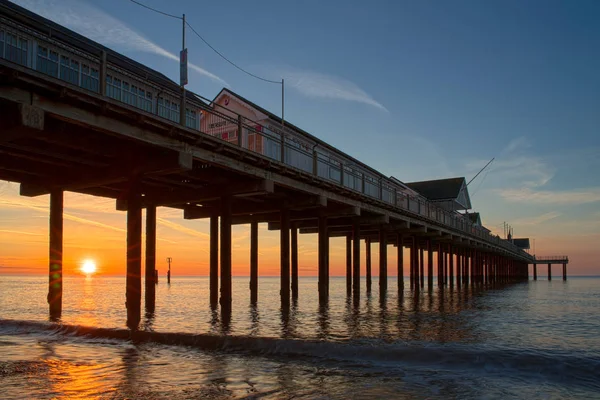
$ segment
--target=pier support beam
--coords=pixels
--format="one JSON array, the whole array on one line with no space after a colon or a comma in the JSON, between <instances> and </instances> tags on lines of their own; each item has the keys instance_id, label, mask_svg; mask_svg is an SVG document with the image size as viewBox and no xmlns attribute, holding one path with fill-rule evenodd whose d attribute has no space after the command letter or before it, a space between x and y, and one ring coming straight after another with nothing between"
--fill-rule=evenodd
<instances>
[{"instance_id":1,"label":"pier support beam","mask_svg":"<svg viewBox=\"0 0 600 400\"><path fill-rule=\"evenodd\" d=\"M397 251L397 282L399 291L404 289L404 285L403 266L404 262L403 241L403 234L397 234L397 244L398 242Z\"/></svg>"},{"instance_id":2,"label":"pier support beam","mask_svg":"<svg viewBox=\"0 0 600 400\"><path fill-rule=\"evenodd\" d=\"M353 294L356 298L360 297L360 226L359 221L356 217L353 222Z\"/></svg>"},{"instance_id":3,"label":"pier support beam","mask_svg":"<svg viewBox=\"0 0 600 400\"><path fill-rule=\"evenodd\" d=\"M567 279L567 267L566 263L563 263L563 281L566 281Z\"/></svg>"},{"instance_id":4,"label":"pier support beam","mask_svg":"<svg viewBox=\"0 0 600 400\"><path fill-rule=\"evenodd\" d=\"M298 299L298 230L296 224L292 223L291 234L291 290L293 299Z\"/></svg>"},{"instance_id":5,"label":"pier support beam","mask_svg":"<svg viewBox=\"0 0 600 400\"><path fill-rule=\"evenodd\" d=\"M256 304L258 299L258 222L255 220L251 222L250 237L250 290L251 304Z\"/></svg>"},{"instance_id":6,"label":"pier support beam","mask_svg":"<svg viewBox=\"0 0 600 400\"><path fill-rule=\"evenodd\" d=\"M146 226L145 269L145 303L146 313L154 313L155 309L155 289L156 249L156 206L148 206L146 210Z\"/></svg>"},{"instance_id":7,"label":"pier support beam","mask_svg":"<svg viewBox=\"0 0 600 400\"><path fill-rule=\"evenodd\" d=\"M351 235L347 235L346 238L346 285L347 295L350 296L352 292L352 239Z\"/></svg>"},{"instance_id":8,"label":"pier support beam","mask_svg":"<svg viewBox=\"0 0 600 400\"><path fill-rule=\"evenodd\" d=\"M290 301L290 210L284 207L280 212L280 219L281 223L280 230L280 294L282 306L288 306ZM319 275L319 286L321 290L321 275ZM321 248L319 248L319 258L321 258ZM321 261L319 264L319 271L321 274ZM321 230L319 233L319 241L321 241Z\"/></svg>"},{"instance_id":9,"label":"pier support beam","mask_svg":"<svg viewBox=\"0 0 600 400\"><path fill-rule=\"evenodd\" d=\"M449 278L450 286L453 287L454 285L454 250L452 246L450 246L449 249Z\"/></svg>"},{"instance_id":10,"label":"pier support beam","mask_svg":"<svg viewBox=\"0 0 600 400\"><path fill-rule=\"evenodd\" d=\"M329 295L329 253L329 240L327 218L326 216L320 216L318 220L318 279L319 301L322 303L327 302Z\"/></svg>"},{"instance_id":11,"label":"pier support beam","mask_svg":"<svg viewBox=\"0 0 600 400\"><path fill-rule=\"evenodd\" d=\"M387 231L385 226L381 226L379 232L379 277L380 295L384 295L387 291Z\"/></svg>"},{"instance_id":12,"label":"pier support beam","mask_svg":"<svg viewBox=\"0 0 600 400\"><path fill-rule=\"evenodd\" d=\"M537 265L534 261L533 266L533 279L536 280L537 280Z\"/></svg>"},{"instance_id":13,"label":"pier support beam","mask_svg":"<svg viewBox=\"0 0 600 400\"><path fill-rule=\"evenodd\" d=\"M142 248L141 244L142 236L142 218L141 197L137 189L132 188L127 200L127 263L126 292L127 326L132 330L137 330L141 317L141 256Z\"/></svg>"},{"instance_id":14,"label":"pier support beam","mask_svg":"<svg viewBox=\"0 0 600 400\"><path fill-rule=\"evenodd\" d=\"M424 288L424 250L421 246L421 248L419 248L419 261L420 279L420 287L423 288Z\"/></svg>"},{"instance_id":15,"label":"pier support beam","mask_svg":"<svg viewBox=\"0 0 600 400\"><path fill-rule=\"evenodd\" d=\"M428 239L427 242L428 264L428 289L431 290L433 289L433 253L431 239Z\"/></svg>"},{"instance_id":16,"label":"pier support beam","mask_svg":"<svg viewBox=\"0 0 600 400\"><path fill-rule=\"evenodd\" d=\"M441 243L438 244L437 255L437 279L438 287L442 287L443 285L443 256L442 247Z\"/></svg>"},{"instance_id":17,"label":"pier support beam","mask_svg":"<svg viewBox=\"0 0 600 400\"><path fill-rule=\"evenodd\" d=\"M47 297L47 301L49 305L49 315L51 320L57 320L61 317L62 311L63 275L62 269L63 251L63 191L51 191L50 198L49 235L49 289Z\"/></svg>"},{"instance_id":18,"label":"pier support beam","mask_svg":"<svg viewBox=\"0 0 600 400\"><path fill-rule=\"evenodd\" d=\"M221 249L220 254L221 283L220 302L222 314L230 317L232 302L232 221L232 200L231 196L224 196L221 201L221 208L220 245Z\"/></svg>"},{"instance_id":19,"label":"pier support beam","mask_svg":"<svg viewBox=\"0 0 600 400\"><path fill-rule=\"evenodd\" d=\"M415 239L416 238L412 237L412 243L409 247L409 265L410 277L409 275L410 281L410 288L414 290L415 284L415 254L416 248Z\"/></svg>"},{"instance_id":20,"label":"pier support beam","mask_svg":"<svg viewBox=\"0 0 600 400\"><path fill-rule=\"evenodd\" d=\"M210 241L209 245L210 255L209 277L210 297L210 301L211 307L216 307L218 303L219 293L219 276L218 278L219 270L219 237L218 215L215 214L210 217Z\"/></svg>"},{"instance_id":21,"label":"pier support beam","mask_svg":"<svg viewBox=\"0 0 600 400\"><path fill-rule=\"evenodd\" d=\"M371 245L371 239L367 238L365 239L366 261L366 292L369 293L371 292L372 284L372 276L371 278L372 270Z\"/></svg>"},{"instance_id":22,"label":"pier support beam","mask_svg":"<svg viewBox=\"0 0 600 400\"><path fill-rule=\"evenodd\" d=\"M551 267L551 263L548 263L548 281L551 281L552 279Z\"/></svg>"}]
</instances>

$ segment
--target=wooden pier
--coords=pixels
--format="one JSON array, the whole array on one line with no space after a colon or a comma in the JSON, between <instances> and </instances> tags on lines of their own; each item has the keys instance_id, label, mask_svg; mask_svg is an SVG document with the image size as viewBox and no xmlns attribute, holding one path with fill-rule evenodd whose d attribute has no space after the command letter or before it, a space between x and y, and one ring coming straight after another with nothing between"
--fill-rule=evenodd
<instances>
[{"instance_id":1,"label":"wooden pier","mask_svg":"<svg viewBox=\"0 0 600 400\"><path fill-rule=\"evenodd\" d=\"M262 125L234 111L203 102L188 90L182 103L179 86L157 72L4 0L0 0L0 33L13 37L23 47L19 52L4 42L0 60L0 179L19 182L21 196L50 195L49 305L51 317L60 318L62 303L62 224L63 192L68 191L115 199L116 208L127 213L127 264L126 302L128 327L137 330L141 313L142 209L146 209L146 252L145 256L146 310L155 308L156 207L180 208L184 219L210 219L210 304L220 308L226 319L232 304L232 224L251 225L249 265L251 301L255 303L259 295L258 223L280 231L280 290L282 307L287 307L291 299L315 294L298 292L298 234L318 234L318 297L322 303L329 299L329 238L345 237L347 293L357 299L361 293L361 242L367 246L367 291L371 291L371 244L379 244L379 291L384 296L388 288L388 246L397 247L397 289L403 290L404 248L409 250L410 287L414 290L433 289L434 262L437 266L437 285L477 285L528 280L528 265L536 261L528 253L475 224L461 214L440 206L313 136L269 114L269 124L280 126L280 132L270 125ZM53 53L70 59L69 68L80 71L76 79L63 68L54 69L46 55ZM224 127L235 129L226 135L212 131Z\"/></svg>"},{"instance_id":2,"label":"wooden pier","mask_svg":"<svg viewBox=\"0 0 600 400\"><path fill-rule=\"evenodd\" d=\"M567 265L569 262L568 256L546 256L542 257L534 257L534 260L532 261L533 267L533 279L537 281L537 264L547 264L548 268L548 280L551 281L552 279L552 273L551 268L553 264L557 264L562 265L562 275L563 281L567 281Z\"/></svg>"}]
</instances>

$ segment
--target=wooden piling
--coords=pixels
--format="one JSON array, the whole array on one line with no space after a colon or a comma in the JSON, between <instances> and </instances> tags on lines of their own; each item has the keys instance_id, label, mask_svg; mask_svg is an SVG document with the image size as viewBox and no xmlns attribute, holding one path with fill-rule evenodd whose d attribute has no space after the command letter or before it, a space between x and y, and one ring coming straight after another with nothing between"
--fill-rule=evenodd
<instances>
[{"instance_id":1,"label":"wooden piling","mask_svg":"<svg viewBox=\"0 0 600 400\"><path fill-rule=\"evenodd\" d=\"M420 283L420 287L423 288L424 288L424 250L421 246L419 249L419 263Z\"/></svg>"},{"instance_id":2,"label":"wooden piling","mask_svg":"<svg viewBox=\"0 0 600 400\"><path fill-rule=\"evenodd\" d=\"M281 222L280 231L280 294L282 307L289 305L290 299L290 211L286 208L282 208L280 211L280 224ZM319 232L319 238L322 236Z\"/></svg>"},{"instance_id":3,"label":"wooden piling","mask_svg":"<svg viewBox=\"0 0 600 400\"><path fill-rule=\"evenodd\" d=\"M232 198L229 196L224 196L221 200L220 239L220 265L221 279L220 302L222 314L226 316L230 314L232 305L232 238L231 234L232 228Z\"/></svg>"},{"instance_id":4,"label":"wooden piling","mask_svg":"<svg viewBox=\"0 0 600 400\"><path fill-rule=\"evenodd\" d=\"M380 294L385 294L387 290L387 231L384 226L381 226L379 232L379 278Z\"/></svg>"},{"instance_id":5,"label":"wooden piling","mask_svg":"<svg viewBox=\"0 0 600 400\"><path fill-rule=\"evenodd\" d=\"M409 264L410 278L410 288L414 290L415 284L415 256L416 248L415 239L413 235L411 244L409 247L409 260L410 266Z\"/></svg>"},{"instance_id":6,"label":"wooden piling","mask_svg":"<svg viewBox=\"0 0 600 400\"><path fill-rule=\"evenodd\" d=\"M563 263L563 281L566 281L567 279L567 267L566 263Z\"/></svg>"},{"instance_id":7,"label":"wooden piling","mask_svg":"<svg viewBox=\"0 0 600 400\"><path fill-rule=\"evenodd\" d=\"M298 299L298 229L296 224L292 223L291 234L291 290L293 299Z\"/></svg>"},{"instance_id":8,"label":"wooden piling","mask_svg":"<svg viewBox=\"0 0 600 400\"><path fill-rule=\"evenodd\" d=\"M428 239L427 242L428 264L428 289L431 290L433 289L433 256L432 243L431 239Z\"/></svg>"},{"instance_id":9,"label":"wooden piling","mask_svg":"<svg viewBox=\"0 0 600 400\"><path fill-rule=\"evenodd\" d=\"M329 276L328 271L329 253L329 241L327 217L321 215L318 220L318 283L319 299L321 303L328 301L329 287Z\"/></svg>"},{"instance_id":10,"label":"wooden piling","mask_svg":"<svg viewBox=\"0 0 600 400\"><path fill-rule=\"evenodd\" d=\"M353 222L353 296L358 298L360 295L360 222L358 218L355 218Z\"/></svg>"},{"instance_id":11,"label":"wooden piling","mask_svg":"<svg viewBox=\"0 0 600 400\"><path fill-rule=\"evenodd\" d=\"M49 314L51 320L57 320L61 317L62 311L63 277L62 265L63 255L63 206L64 208L63 192L59 190L55 190L50 193L49 237L49 282L47 299L49 306Z\"/></svg>"},{"instance_id":12,"label":"wooden piling","mask_svg":"<svg viewBox=\"0 0 600 400\"><path fill-rule=\"evenodd\" d=\"M552 279L551 267L551 263L548 263L548 281L551 281Z\"/></svg>"},{"instance_id":13,"label":"wooden piling","mask_svg":"<svg viewBox=\"0 0 600 400\"><path fill-rule=\"evenodd\" d=\"M442 287L443 285L443 263L442 244L438 242L437 255L437 279L438 287Z\"/></svg>"},{"instance_id":14,"label":"wooden piling","mask_svg":"<svg viewBox=\"0 0 600 400\"><path fill-rule=\"evenodd\" d=\"M365 239L366 261L366 292L369 293L371 292L372 284L372 278L371 276L372 272L371 245L371 240L368 238Z\"/></svg>"},{"instance_id":15,"label":"wooden piling","mask_svg":"<svg viewBox=\"0 0 600 400\"><path fill-rule=\"evenodd\" d=\"M251 303L256 305L258 298L258 222L255 220L251 222L250 237L250 285Z\"/></svg>"},{"instance_id":16,"label":"wooden piling","mask_svg":"<svg viewBox=\"0 0 600 400\"><path fill-rule=\"evenodd\" d=\"M403 235L398 233L397 236L398 245L397 248L397 282L399 291L404 289L404 285L403 266L404 262L403 241Z\"/></svg>"},{"instance_id":17,"label":"wooden piling","mask_svg":"<svg viewBox=\"0 0 600 400\"><path fill-rule=\"evenodd\" d=\"M214 307L218 304L219 294L219 248L219 221L217 213L210 216L210 239L209 248L210 252L209 278L210 300L210 304Z\"/></svg>"},{"instance_id":18,"label":"wooden piling","mask_svg":"<svg viewBox=\"0 0 600 400\"><path fill-rule=\"evenodd\" d=\"M154 312L155 306L155 298L156 254L156 206L148 206L146 209L146 226L145 267L145 302L146 312Z\"/></svg>"},{"instance_id":19,"label":"wooden piling","mask_svg":"<svg viewBox=\"0 0 600 400\"><path fill-rule=\"evenodd\" d=\"M352 291L352 239L351 235L347 235L346 238L346 284L347 296L351 295Z\"/></svg>"},{"instance_id":20,"label":"wooden piling","mask_svg":"<svg viewBox=\"0 0 600 400\"><path fill-rule=\"evenodd\" d=\"M132 331L138 328L141 317L141 254L142 248L141 244L142 236L142 211L140 194L134 189L132 189L127 200L127 267L126 290L127 325Z\"/></svg>"},{"instance_id":21,"label":"wooden piling","mask_svg":"<svg viewBox=\"0 0 600 400\"><path fill-rule=\"evenodd\" d=\"M450 246L449 249L449 278L450 286L453 287L454 285L454 250L452 246Z\"/></svg>"}]
</instances>

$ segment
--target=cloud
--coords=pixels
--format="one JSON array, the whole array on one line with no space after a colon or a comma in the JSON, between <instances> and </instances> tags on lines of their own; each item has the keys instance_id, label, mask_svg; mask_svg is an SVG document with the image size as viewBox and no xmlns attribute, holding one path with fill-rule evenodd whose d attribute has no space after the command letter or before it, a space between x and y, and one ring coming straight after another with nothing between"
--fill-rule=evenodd
<instances>
[{"instance_id":1,"label":"cloud","mask_svg":"<svg viewBox=\"0 0 600 400\"><path fill-rule=\"evenodd\" d=\"M162 218L157 218L157 223L166 227L170 228L179 232L187 234L192 236L199 237L205 239L209 239L210 235L184 226L167 220Z\"/></svg>"},{"instance_id":2,"label":"cloud","mask_svg":"<svg viewBox=\"0 0 600 400\"><path fill-rule=\"evenodd\" d=\"M561 214L557 212L553 211L554 212L550 212L534 217L520 219L518 220L518 224L519 226L530 225L538 225L545 222L552 220L560 216Z\"/></svg>"},{"instance_id":3,"label":"cloud","mask_svg":"<svg viewBox=\"0 0 600 400\"><path fill-rule=\"evenodd\" d=\"M278 68L276 73L282 76L285 80L287 89L289 87L295 90L306 96L314 98L326 98L357 102L373 106L387 112L389 112L383 105L375 100L366 92L352 82L340 78L311 71L303 71L287 68Z\"/></svg>"},{"instance_id":4,"label":"cloud","mask_svg":"<svg viewBox=\"0 0 600 400\"><path fill-rule=\"evenodd\" d=\"M526 137L522 136L511 140L507 146L503 149L503 153L511 153L521 149L530 147L530 145L529 141Z\"/></svg>"},{"instance_id":5,"label":"cloud","mask_svg":"<svg viewBox=\"0 0 600 400\"><path fill-rule=\"evenodd\" d=\"M37 233L28 232L12 230L1 230L0 228L0 233L6 233L18 235L37 236L44 236L43 234Z\"/></svg>"},{"instance_id":6,"label":"cloud","mask_svg":"<svg viewBox=\"0 0 600 400\"><path fill-rule=\"evenodd\" d=\"M11 0L19 5L43 16L78 33L109 47L114 46L126 50L142 51L159 55L175 61L179 62L179 56L168 51L126 26L123 22L80 0ZM199 66L189 63L189 67L202 75L228 86L224 80Z\"/></svg>"},{"instance_id":7,"label":"cloud","mask_svg":"<svg viewBox=\"0 0 600 400\"><path fill-rule=\"evenodd\" d=\"M538 191L527 188L522 188L518 189L507 189L497 190L497 193L506 200L512 202L536 204L569 205L575 205L598 202L600 201L600 188L594 188L566 191Z\"/></svg>"}]
</instances>

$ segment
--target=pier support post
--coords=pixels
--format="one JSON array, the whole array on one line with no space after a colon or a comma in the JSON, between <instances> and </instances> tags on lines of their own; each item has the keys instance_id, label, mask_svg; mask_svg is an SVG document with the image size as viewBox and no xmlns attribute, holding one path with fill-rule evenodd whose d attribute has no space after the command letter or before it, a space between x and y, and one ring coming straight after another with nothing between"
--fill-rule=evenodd
<instances>
[{"instance_id":1,"label":"pier support post","mask_svg":"<svg viewBox=\"0 0 600 400\"><path fill-rule=\"evenodd\" d=\"M321 215L318 220L318 268L319 272L318 279L319 301L322 303L327 302L329 294L329 273L328 269L329 257L329 239L327 221L327 217Z\"/></svg>"},{"instance_id":2,"label":"pier support post","mask_svg":"<svg viewBox=\"0 0 600 400\"><path fill-rule=\"evenodd\" d=\"M353 222L353 293L354 297L360 297L360 223L358 218L355 218Z\"/></svg>"},{"instance_id":3,"label":"pier support post","mask_svg":"<svg viewBox=\"0 0 600 400\"><path fill-rule=\"evenodd\" d=\"M372 270L371 245L371 241L370 237L365 239L366 261L366 292L370 294L372 287L372 276L371 278Z\"/></svg>"},{"instance_id":4,"label":"pier support post","mask_svg":"<svg viewBox=\"0 0 600 400\"><path fill-rule=\"evenodd\" d=\"M431 239L428 239L427 242L428 264L428 289L431 291L433 288L433 256L432 243Z\"/></svg>"},{"instance_id":5,"label":"pier support post","mask_svg":"<svg viewBox=\"0 0 600 400\"><path fill-rule=\"evenodd\" d=\"M548 263L548 281L551 281L552 279L551 267L551 263Z\"/></svg>"},{"instance_id":6,"label":"pier support post","mask_svg":"<svg viewBox=\"0 0 600 400\"><path fill-rule=\"evenodd\" d=\"M533 279L536 280L537 280L537 265L534 261L533 266Z\"/></svg>"},{"instance_id":7,"label":"pier support post","mask_svg":"<svg viewBox=\"0 0 600 400\"><path fill-rule=\"evenodd\" d=\"M256 304L258 299L258 221L254 220L251 222L250 237L250 290L251 304Z\"/></svg>"},{"instance_id":8,"label":"pier support post","mask_svg":"<svg viewBox=\"0 0 600 400\"><path fill-rule=\"evenodd\" d=\"M230 317L232 302L232 237L231 233L232 229L232 197L226 196L221 199L221 209L220 244L221 248L220 255L221 282L220 299L221 310L223 315Z\"/></svg>"},{"instance_id":9,"label":"pier support post","mask_svg":"<svg viewBox=\"0 0 600 400\"><path fill-rule=\"evenodd\" d=\"M450 286L453 287L454 285L454 250L452 246L450 246L449 251L449 276Z\"/></svg>"},{"instance_id":10,"label":"pier support post","mask_svg":"<svg viewBox=\"0 0 600 400\"><path fill-rule=\"evenodd\" d=\"M403 234L397 234L397 239L398 243L397 250L397 282L399 291L404 289L404 285L403 266L404 262L403 241Z\"/></svg>"},{"instance_id":11,"label":"pier support post","mask_svg":"<svg viewBox=\"0 0 600 400\"><path fill-rule=\"evenodd\" d=\"M286 208L282 208L280 212L280 220L281 224L280 229L280 294L282 306L288 306L290 301L290 211ZM319 239L321 242L321 230L319 230ZM319 249L319 256L321 259L321 249ZM319 271L321 271L321 265L319 262ZM319 285L321 288L321 280L319 280Z\"/></svg>"},{"instance_id":12,"label":"pier support post","mask_svg":"<svg viewBox=\"0 0 600 400\"><path fill-rule=\"evenodd\" d=\"M567 267L566 263L563 263L563 281L566 281L567 279Z\"/></svg>"},{"instance_id":13,"label":"pier support post","mask_svg":"<svg viewBox=\"0 0 600 400\"><path fill-rule=\"evenodd\" d=\"M57 190L50 193L49 237L49 289L47 297L47 301L49 305L49 315L51 320L57 320L61 317L62 311L63 275L62 269L63 251L63 192Z\"/></svg>"},{"instance_id":14,"label":"pier support post","mask_svg":"<svg viewBox=\"0 0 600 400\"><path fill-rule=\"evenodd\" d=\"M209 245L210 255L209 277L210 297L210 301L211 307L216 307L218 303L219 293L219 276L218 278L219 270L219 237L218 215L216 214L210 216L210 241Z\"/></svg>"},{"instance_id":15,"label":"pier support post","mask_svg":"<svg viewBox=\"0 0 600 400\"><path fill-rule=\"evenodd\" d=\"M441 243L438 243L437 254L437 275L438 287L442 287L443 285L443 262L442 251L442 247Z\"/></svg>"},{"instance_id":16,"label":"pier support post","mask_svg":"<svg viewBox=\"0 0 600 400\"><path fill-rule=\"evenodd\" d=\"M409 247L409 274L410 288L414 290L415 284L415 252L416 250L415 239L413 235L411 244Z\"/></svg>"},{"instance_id":17,"label":"pier support post","mask_svg":"<svg viewBox=\"0 0 600 400\"><path fill-rule=\"evenodd\" d=\"M352 292L352 240L351 235L347 235L346 238L346 285L347 295L350 296Z\"/></svg>"},{"instance_id":18,"label":"pier support post","mask_svg":"<svg viewBox=\"0 0 600 400\"><path fill-rule=\"evenodd\" d=\"M145 307L147 313L154 313L155 309L155 289L156 249L156 206L148 206L146 209L146 223L145 272Z\"/></svg>"},{"instance_id":19,"label":"pier support post","mask_svg":"<svg viewBox=\"0 0 600 400\"><path fill-rule=\"evenodd\" d=\"M291 237L291 290L293 299L298 299L298 230L296 224L292 222Z\"/></svg>"},{"instance_id":20,"label":"pier support post","mask_svg":"<svg viewBox=\"0 0 600 400\"><path fill-rule=\"evenodd\" d=\"M137 330L141 317L141 254L142 248L141 244L142 236L142 216L141 197L134 183L127 200L127 263L126 292L127 326L132 330Z\"/></svg>"},{"instance_id":21,"label":"pier support post","mask_svg":"<svg viewBox=\"0 0 600 400\"><path fill-rule=\"evenodd\" d=\"M384 295L387 291L387 230L385 226L381 226L379 232L379 277L380 295Z\"/></svg>"},{"instance_id":22,"label":"pier support post","mask_svg":"<svg viewBox=\"0 0 600 400\"><path fill-rule=\"evenodd\" d=\"M420 287L423 288L424 288L424 250L421 246L419 249L419 262L420 282Z\"/></svg>"}]
</instances>

